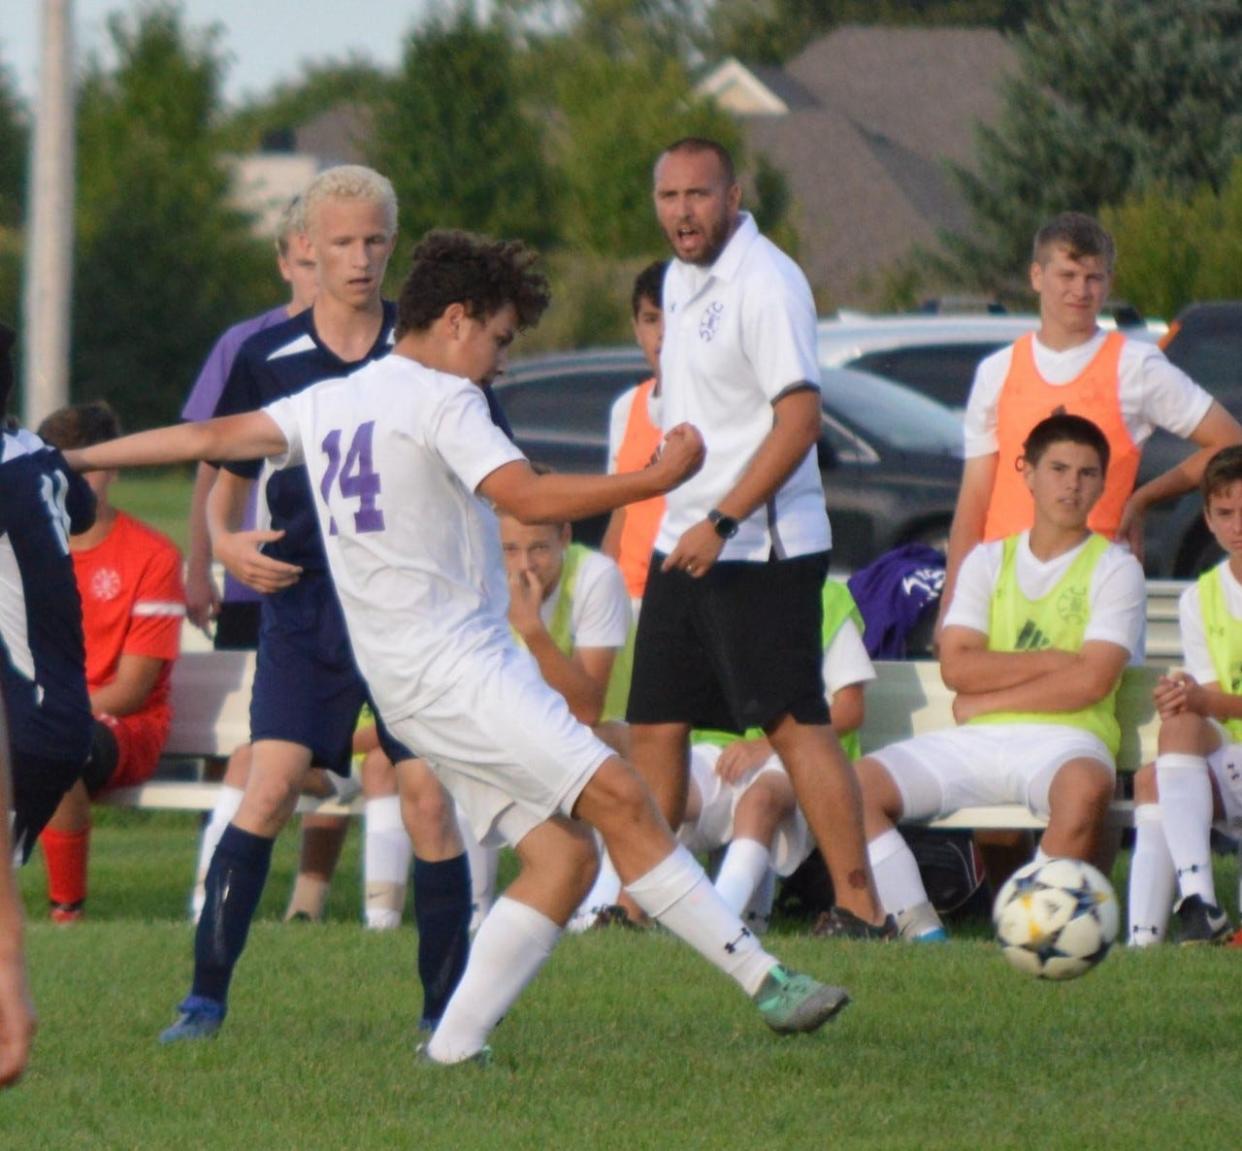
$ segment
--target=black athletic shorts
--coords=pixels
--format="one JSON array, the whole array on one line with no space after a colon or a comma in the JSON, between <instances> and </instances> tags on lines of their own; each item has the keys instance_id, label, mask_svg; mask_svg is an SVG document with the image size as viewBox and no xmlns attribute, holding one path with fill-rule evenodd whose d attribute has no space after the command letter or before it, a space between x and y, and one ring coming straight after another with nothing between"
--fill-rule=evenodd
<instances>
[{"instance_id":1,"label":"black athletic shorts","mask_svg":"<svg viewBox=\"0 0 1242 1151\"><path fill-rule=\"evenodd\" d=\"M225 601L220 604L219 613L215 621L214 650L241 650L252 651L257 648L260 625L261 602L257 601Z\"/></svg>"},{"instance_id":2,"label":"black athletic shorts","mask_svg":"<svg viewBox=\"0 0 1242 1151\"><path fill-rule=\"evenodd\" d=\"M639 620L627 719L638 724L676 723L741 732L753 726L768 729L787 713L802 724L825 725L830 721L822 675L822 587L828 571L828 553L764 562L717 562L705 576L696 580L681 571L661 572L662 554L653 555Z\"/></svg>"}]
</instances>

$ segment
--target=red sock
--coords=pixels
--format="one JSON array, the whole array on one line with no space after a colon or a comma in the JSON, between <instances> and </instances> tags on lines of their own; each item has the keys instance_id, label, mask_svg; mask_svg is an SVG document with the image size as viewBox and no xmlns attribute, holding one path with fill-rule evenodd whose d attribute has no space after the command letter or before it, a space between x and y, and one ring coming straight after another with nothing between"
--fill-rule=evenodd
<instances>
[{"instance_id":1,"label":"red sock","mask_svg":"<svg viewBox=\"0 0 1242 1151\"><path fill-rule=\"evenodd\" d=\"M76 832L60 832L49 827L45 829L40 837L48 876L48 888L49 898L52 903L72 905L84 902L87 892L87 862L90 831L89 827Z\"/></svg>"}]
</instances>

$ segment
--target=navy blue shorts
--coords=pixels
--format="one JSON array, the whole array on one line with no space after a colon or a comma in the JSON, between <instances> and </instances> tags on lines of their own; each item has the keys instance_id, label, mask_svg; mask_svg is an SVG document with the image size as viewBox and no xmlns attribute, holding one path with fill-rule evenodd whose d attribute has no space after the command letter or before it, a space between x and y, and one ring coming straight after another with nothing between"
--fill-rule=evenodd
<instances>
[{"instance_id":1,"label":"navy blue shorts","mask_svg":"<svg viewBox=\"0 0 1242 1151\"><path fill-rule=\"evenodd\" d=\"M54 813L64 795L81 777L84 765L81 761L49 759L14 748L12 755L12 795L13 811L12 842L18 858L23 864L28 860L38 838Z\"/></svg>"},{"instance_id":2,"label":"navy blue shorts","mask_svg":"<svg viewBox=\"0 0 1242 1151\"><path fill-rule=\"evenodd\" d=\"M313 764L348 775L351 757L351 744L360 709L368 697L365 683L354 662L342 611L328 575L304 574L296 584L263 600L250 716L252 741L268 739L287 741L310 748Z\"/></svg>"}]
</instances>

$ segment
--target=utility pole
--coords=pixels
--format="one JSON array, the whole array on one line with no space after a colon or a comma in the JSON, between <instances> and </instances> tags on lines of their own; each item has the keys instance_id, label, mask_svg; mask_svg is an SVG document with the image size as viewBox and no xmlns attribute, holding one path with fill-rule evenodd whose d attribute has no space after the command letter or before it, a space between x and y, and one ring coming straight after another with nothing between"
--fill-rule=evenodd
<instances>
[{"instance_id":1,"label":"utility pole","mask_svg":"<svg viewBox=\"0 0 1242 1151\"><path fill-rule=\"evenodd\" d=\"M46 415L68 402L74 198L74 137L75 95L72 0L41 0L42 20L39 89L33 136L27 211L23 339L23 423L34 428Z\"/></svg>"}]
</instances>

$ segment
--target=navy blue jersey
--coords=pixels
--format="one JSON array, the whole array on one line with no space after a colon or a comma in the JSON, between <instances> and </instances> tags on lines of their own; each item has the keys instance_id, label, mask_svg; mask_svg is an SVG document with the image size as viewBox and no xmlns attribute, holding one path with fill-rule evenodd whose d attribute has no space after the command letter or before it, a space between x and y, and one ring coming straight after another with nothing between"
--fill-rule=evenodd
<instances>
[{"instance_id":1,"label":"navy blue jersey","mask_svg":"<svg viewBox=\"0 0 1242 1151\"><path fill-rule=\"evenodd\" d=\"M383 325L373 346L361 360L345 362L321 342L314 327L313 308L247 338L237 354L214 414L221 417L256 410L278 399L295 394L315 383L348 375L366 363L386 355L392 349L395 306L385 300ZM314 501L305 466L273 472L263 488L272 529L286 532L280 540L264 545L264 553L312 572L326 572L327 566L319 533ZM262 461L233 461L221 465L240 476L257 480L262 473Z\"/></svg>"},{"instance_id":2,"label":"navy blue jersey","mask_svg":"<svg viewBox=\"0 0 1242 1151\"><path fill-rule=\"evenodd\" d=\"M87 483L70 469L59 452L28 431L5 429L0 454L0 674L14 751L50 760L84 762L89 752L93 721L87 691L81 606L67 536L87 530L94 521L95 499Z\"/></svg>"}]
</instances>

